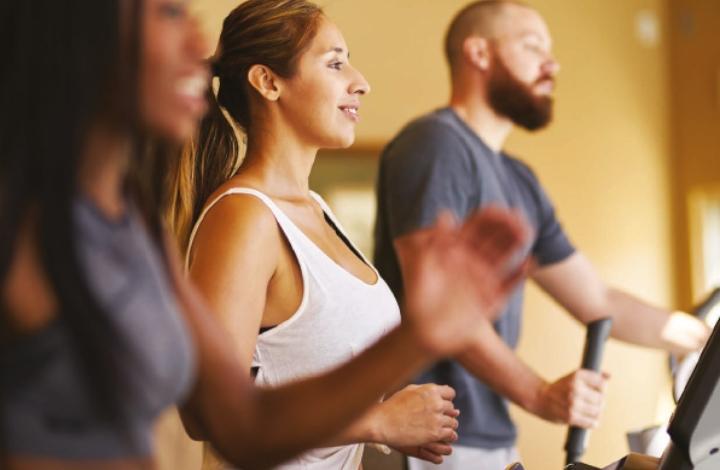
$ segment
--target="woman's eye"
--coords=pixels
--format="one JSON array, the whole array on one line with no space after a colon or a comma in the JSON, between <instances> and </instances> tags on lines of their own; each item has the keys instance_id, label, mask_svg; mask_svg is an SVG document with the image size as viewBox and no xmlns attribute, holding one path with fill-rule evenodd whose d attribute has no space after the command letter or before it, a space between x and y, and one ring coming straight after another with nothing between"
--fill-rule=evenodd
<instances>
[{"instance_id":1,"label":"woman's eye","mask_svg":"<svg viewBox=\"0 0 720 470\"><path fill-rule=\"evenodd\" d=\"M166 2L160 6L160 10L163 15L169 18L181 18L185 17L187 12L187 8L184 2Z\"/></svg>"},{"instance_id":2,"label":"woman's eye","mask_svg":"<svg viewBox=\"0 0 720 470\"><path fill-rule=\"evenodd\" d=\"M344 65L343 62L334 62L330 64L330 68L336 69L337 70L341 70L343 65Z\"/></svg>"}]
</instances>

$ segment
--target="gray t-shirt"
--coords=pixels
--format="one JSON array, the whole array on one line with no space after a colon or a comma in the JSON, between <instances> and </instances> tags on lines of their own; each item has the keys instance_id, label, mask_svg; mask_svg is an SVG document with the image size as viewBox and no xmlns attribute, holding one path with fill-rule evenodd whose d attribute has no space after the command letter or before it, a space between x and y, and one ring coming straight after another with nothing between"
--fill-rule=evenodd
<instances>
[{"instance_id":1,"label":"gray t-shirt","mask_svg":"<svg viewBox=\"0 0 720 470\"><path fill-rule=\"evenodd\" d=\"M402 279L392 241L403 234L432 224L442 209L450 209L462 220L477 208L490 204L521 209L535 232L528 249L541 266L559 262L575 252L557 220L553 206L530 168L518 160L501 153L495 153L449 108L443 108L411 122L385 149L381 157L378 181L378 208L376 224L374 261L378 270L398 298L402 297ZM447 360L437 364L418 378L419 383L430 382L451 385L456 391L455 405L460 410L459 445L492 449L514 445L517 433L509 415L506 400L473 376L455 361ZM497 332L510 347L516 348L520 332L523 297L522 285L512 295L506 308L494 325Z\"/></svg>"},{"instance_id":2,"label":"gray t-shirt","mask_svg":"<svg viewBox=\"0 0 720 470\"><path fill-rule=\"evenodd\" d=\"M46 327L34 334L18 338L0 349L0 434L3 438L2 446L9 454L65 460L101 460L147 458L153 454L153 427L160 412L186 399L195 379L196 358L191 336L181 314L163 257L148 232L138 210L131 204L125 216L117 220L108 219L89 199L80 196L73 208L79 259L90 288L118 335L106 341L108 349L124 354L122 368L117 374L125 381L127 396L123 397L123 424L109 420L96 405L70 330L60 314Z\"/></svg>"}]
</instances>

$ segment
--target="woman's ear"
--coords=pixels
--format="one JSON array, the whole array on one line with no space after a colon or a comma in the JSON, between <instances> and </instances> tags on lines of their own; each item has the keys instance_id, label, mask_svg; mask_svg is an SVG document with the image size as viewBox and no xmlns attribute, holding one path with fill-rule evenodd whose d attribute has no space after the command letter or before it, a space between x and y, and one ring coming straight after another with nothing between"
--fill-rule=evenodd
<instances>
[{"instance_id":1,"label":"woman's ear","mask_svg":"<svg viewBox=\"0 0 720 470\"><path fill-rule=\"evenodd\" d=\"M485 38L472 36L465 39L463 43L463 55L466 61L467 61L482 72L486 72L488 70L490 63L490 49L488 40Z\"/></svg>"},{"instance_id":2,"label":"woman's ear","mask_svg":"<svg viewBox=\"0 0 720 470\"><path fill-rule=\"evenodd\" d=\"M264 65L258 65L256 64L251 67L248 72L248 81L253 88L262 96L269 101L277 101L280 96L280 86L278 77L273 72L270 68Z\"/></svg>"}]
</instances>

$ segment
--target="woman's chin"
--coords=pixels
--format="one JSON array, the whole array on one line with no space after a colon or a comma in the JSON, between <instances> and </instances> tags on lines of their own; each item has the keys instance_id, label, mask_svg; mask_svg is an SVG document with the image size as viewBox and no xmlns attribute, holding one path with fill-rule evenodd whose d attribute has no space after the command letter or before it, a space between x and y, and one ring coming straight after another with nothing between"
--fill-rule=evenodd
<instances>
[{"instance_id":1,"label":"woman's chin","mask_svg":"<svg viewBox=\"0 0 720 470\"><path fill-rule=\"evenodd\" d=\"M317 148L331 150L340 150L349 148L355 141L355 132L337 132L335 133L327 133L320 139L316 140L317 144Z\"/></svg>"},{"instance_id":2,"label":"woman's chin","mask_svg":"<svg viewBox=\"0 0 720 470\"><path fill-rule=\"evenodd\" d=\"M333 149L345 149L351 147L355 141L355 134L353 134L340 137L340 138L336 139L332 145L327 147Z\"/></svg>"},{"instance_id":3,"label":"woman's chin","mask_svg":"<svg viewBox=\"0 0 720 470\"><path fill-rule=\"evenodd\" d=\"M192 119L186 119L184 120L178 120L171 122L155 123L149 123L147 127L152 130L153 134L159 137L175 144L183 144L194 136L197 130L198 122Z\"/></svg>"}]
</instances>

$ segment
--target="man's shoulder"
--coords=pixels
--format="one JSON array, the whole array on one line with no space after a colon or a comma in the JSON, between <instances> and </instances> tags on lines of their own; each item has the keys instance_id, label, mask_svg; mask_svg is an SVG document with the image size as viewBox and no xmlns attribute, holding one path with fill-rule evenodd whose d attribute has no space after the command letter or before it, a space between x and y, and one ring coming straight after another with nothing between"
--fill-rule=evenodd
<instances>
[{"instance_id":1,"label":"man's shoulder","mask_svg":"<svg viewBox=\"0 0 720 470\"><path fill-rule=\"evenodd\" d=\"M508 163L516 172L526 179L530 180L533 182L537 182L538 180L537 176L533 168L527 163L521 159L513 155L508 154L503 151L503 155Z\"/></svg>"},{"instance_id":2,"label":"man's shoulder","mask_svg":"<svg viewBox=\"0 0 720 470\"><path fill-rule=\"evenodd\" d=\"M403 141L411 138L424 140L435 139L443 139L458 140L462 133L456 121L448 108L441 108L413 119L407 124L400 131L391 142Z\"/></svg>"},{"instance_id":3,"label":"man's shoulder","mask_svg":"<svg viewBox=\"0 0 720 470\"><path fill-rule=\"evenodd\" d=\"M448 108L442 108L416 118L409 122L387 145L383 150L382 159L389 159L402 158L410 154L418 153L431 155L440 151L444 154L453 154L453 150L457 150L465 146L461 130L453 118Z\"/></svg>"},{"instance_id":4,"label":"man's shoulder","mask_svg":"<svg viewBox=\"0 0 720 470\"><path fill-rule=\"evenodd\" d=\"M457 133L458 131L456 123L451 111L450 108L440 108L415 118L410 121L403 129L400 134L417 129L429 130L436 129L440 132L452 132Z\"/></svg>"}]
</instances>

